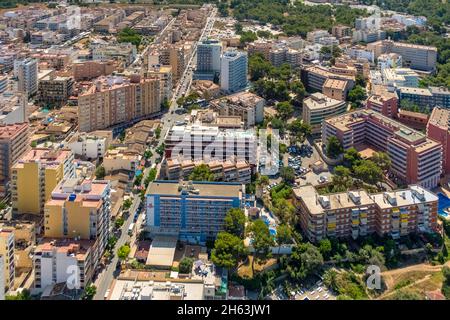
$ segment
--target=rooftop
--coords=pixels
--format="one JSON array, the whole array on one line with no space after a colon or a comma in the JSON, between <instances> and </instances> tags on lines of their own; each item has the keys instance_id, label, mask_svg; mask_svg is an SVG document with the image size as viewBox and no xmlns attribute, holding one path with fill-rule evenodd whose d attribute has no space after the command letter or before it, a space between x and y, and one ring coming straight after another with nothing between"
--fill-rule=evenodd
<instances>
[{"instance_id":1,"label":"rooftop","mask_svg":"<svg viewBox=\"0 0 450 320\"><path fill-rule=\"evenodd\" d=\"M182 185L177 181L168 181L156 180L150 184L147 190L147 194L154 195L167 195L180 196L183 189L191 196L195 196L199 197L203 196L214 197L239 197L242 191L243 185L238 183L216 182L187 182Z\"/></svg>"}]
</instances>

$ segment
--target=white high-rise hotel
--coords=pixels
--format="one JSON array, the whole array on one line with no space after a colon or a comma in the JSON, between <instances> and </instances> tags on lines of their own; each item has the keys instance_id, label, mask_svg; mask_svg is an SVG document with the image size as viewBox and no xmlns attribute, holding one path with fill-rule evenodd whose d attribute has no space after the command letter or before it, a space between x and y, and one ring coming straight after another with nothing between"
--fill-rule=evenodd
<instances>
[{"instance_id":1,"label":"white high-rise hotel","mask_svg":"<svg viewBox=\"0 0 450 320\"><path fill-rule=\"evenodd\" d=\"M221 67L220 82L222 90L228 93L232 93L240 91L247 87L247 66L248 60L247 53L239 51L234 50L231 50L224 52L221 61Z\"/></svg>"},{"instance_id":2,"label":"white high-rise hotel","mask_svg":"<svg viewBox=\"0 0 450 320\"><path fill-rule=\"evenodd\" d=\"M16 60L14 63L14 74L18 79L18 90L22 92L26 92L28 96L30 96L36 93L38 89L38 70L37 59L28 58L23 60Z\"/></svg>"}]
</instances>

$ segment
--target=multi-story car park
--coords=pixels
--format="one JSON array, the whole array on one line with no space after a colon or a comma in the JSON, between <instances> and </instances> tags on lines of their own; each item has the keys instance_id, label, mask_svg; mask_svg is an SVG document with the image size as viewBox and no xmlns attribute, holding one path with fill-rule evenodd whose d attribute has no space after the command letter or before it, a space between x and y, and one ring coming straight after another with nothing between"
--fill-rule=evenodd
<instances>
[{"instance_id":1,"label":"multi-story car park","mask_svg":"<svg viewBox=\"0 0 450 320\"><path fill-rule=\"evenodd\" d=\"M300 188L294 189L296 206L300 217L300 224L308 239L315 242L327 237L348 238L355 238L362 237L375 233L381 236L388 235L395 239L413 232L428 232L435 231L437 224L437 205L438 197L434 194L417 185L410 185L408 189L389 192L370 194L363 190L353 191L323 195L319 195L315 188L309 184Z\"/></svg>"},{"instance_id":2,"label":"multi-story car park","mask_svg":"<svg viewBox=\"0 0 450 320\"><path fill-rule=\"evenodd\" d=\"M322 127L322 141L326 142L332 136L337 137L341 142L344 149L352 147L357 147L367 143L379 150L387 152L392 161L390 172L408 184L418 184L427 188L432 188L437 186L442 170L442 146L440 142L427 138L427 136L385 116L372 110L365 109L352 112L324 120Z\"/></svg>"}]
</instances>

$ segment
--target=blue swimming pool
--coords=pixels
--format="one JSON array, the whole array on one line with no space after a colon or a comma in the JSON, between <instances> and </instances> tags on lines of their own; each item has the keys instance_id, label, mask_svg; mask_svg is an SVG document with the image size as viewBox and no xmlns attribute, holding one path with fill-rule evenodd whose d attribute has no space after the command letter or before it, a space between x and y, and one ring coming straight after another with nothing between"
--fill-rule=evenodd
<instances>
[{"instance_id":1,"label":"blue swimming pool","mask_svg":"<svg viewBox=\"0 0 450 320\"><path fill-rule=\"evenodd\" d=\"M450 200L447 196L442 193L438 193L438 214L442 216L447 217L448 215L444 210L450 207Z\"/></svg>"}]
</instances>

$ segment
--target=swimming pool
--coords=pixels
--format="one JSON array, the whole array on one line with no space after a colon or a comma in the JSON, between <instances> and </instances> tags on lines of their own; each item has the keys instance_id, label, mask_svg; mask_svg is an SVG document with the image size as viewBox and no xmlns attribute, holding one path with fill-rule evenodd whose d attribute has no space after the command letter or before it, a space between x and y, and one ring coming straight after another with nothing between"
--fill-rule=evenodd
<instances>
[{"instance_id":1,"label":"swimming pool","mask_svg":"<svg viewBox=\"0 0 450 320\"><path fill-rule=\"evenodd\" d=\"M438 193L438 214L442 216L447 217L448 215L444 210L450 207L450 200L447 196L442 193Z\"/></svg>"}]
</instances>

